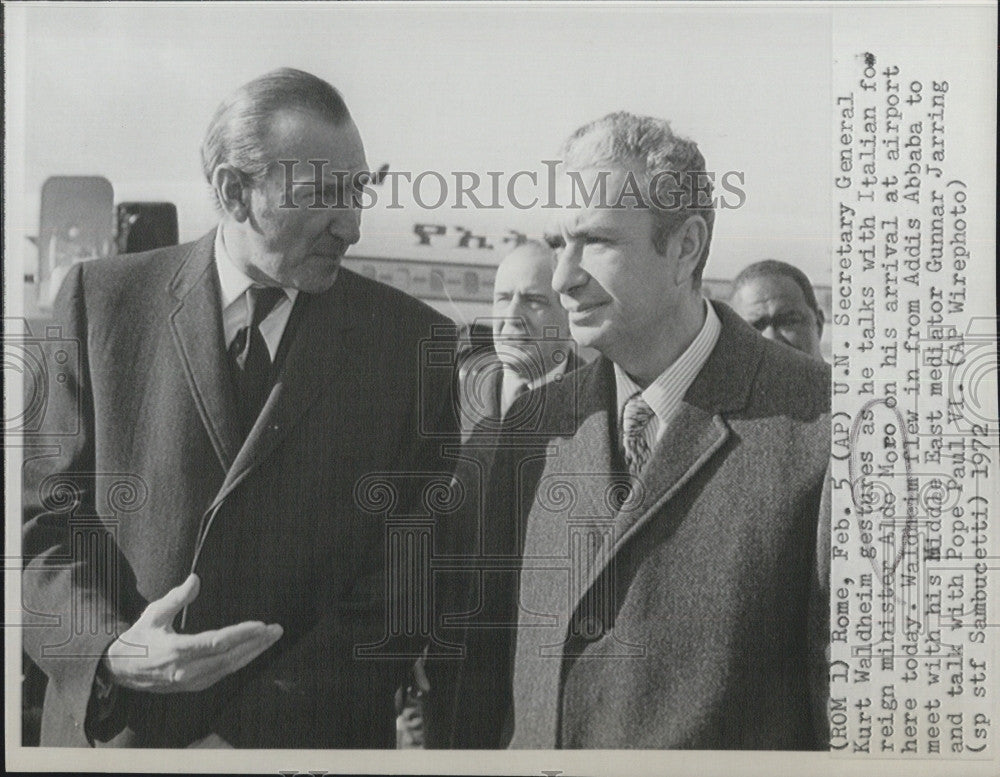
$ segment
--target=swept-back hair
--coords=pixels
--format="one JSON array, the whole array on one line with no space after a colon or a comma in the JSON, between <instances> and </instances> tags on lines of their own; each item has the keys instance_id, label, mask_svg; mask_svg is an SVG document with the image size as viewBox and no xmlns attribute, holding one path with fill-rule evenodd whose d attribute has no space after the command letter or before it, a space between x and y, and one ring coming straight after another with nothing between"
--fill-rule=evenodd
<instances>
[{"instance_id":1,"label":"swept-back hair","mask_svg":"<svg viewBox=\"0 0 1000 777\"><path fill-rule=\"evenodd\" d=\"M231 164L251 180L259 180L275 160L268 158L268 142L273 118L279 111L293 109L309 111L339 126L351 119L347 106L337 89L327 82L309 73L291 68L280 68L258 77L240 87L219 105L208 127L201 149L202 167L206 180L211 184L214 172L220 164Z\"/></svg>"},{"instance_id":2,"label":"swept-back hair","mask_svg":"<svg viewBox=\"0 0 1000 777\"><path fill-rule=\"evenodd\" d=\"M614 166L633 172L645 196L644 204L651 208L655 221L653 242L659 252L665 251L667 240L676 228L695 212L704 219L707 226L706 240L694 272L695 283L700 283L712 236L715 214L712 202L712 184L707 175L706 163L695 142L674 134L668 121L648 116L639 116L626 112L615 112L580 127L563 143L562 154L566 163L578 168Z\"/></svg>"}]
</instances>

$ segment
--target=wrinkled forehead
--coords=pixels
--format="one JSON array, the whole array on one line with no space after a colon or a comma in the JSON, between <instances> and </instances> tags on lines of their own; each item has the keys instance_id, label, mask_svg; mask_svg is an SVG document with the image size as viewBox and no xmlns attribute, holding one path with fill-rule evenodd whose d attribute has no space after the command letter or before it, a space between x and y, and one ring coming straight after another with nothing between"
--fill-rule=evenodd
<instances>
[{"instance_id":1,"label":"wrinkled forehead","mask_svg":"<svg viewBox=\"0 0 1000 777\"><path fill-rule=\"evenodd\" d=\"M494 285L495 290L512 291L516 290L548 293L551 289L552 278L555 262L554 252L546 247L529 245L514 250L504 258L498 267Z\"/></svg>"},{"instance_id":2,"label":"wrinkled forehead","mask_svg":"<svg viewBox=\"0 0 1000 777\"><path fill-rule=\"evenodd\" d=\"M553 208L546 227L546 236L573 234L594 228L617 229L626 224L637 226L637 217L648 217L650 212L647 203L648 199L643 176L633 169L609 164L582 168L567 167L558 171L553 185L554 201L558 207Z\"/></svg>"}]
</instances>

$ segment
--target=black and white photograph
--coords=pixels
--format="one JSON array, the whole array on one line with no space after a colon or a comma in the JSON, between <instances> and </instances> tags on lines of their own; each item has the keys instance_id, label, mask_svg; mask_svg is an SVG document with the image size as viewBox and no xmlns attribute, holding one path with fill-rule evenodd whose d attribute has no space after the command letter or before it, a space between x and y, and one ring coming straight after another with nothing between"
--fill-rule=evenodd
<instances>
[{"instance_id":1,"label":"black and white photograph","mask_svg":"<svg viewBox=\"0 0 1000 777\"><path fill-rule=\"evenodd\" d=\"M5 760L8 770L284 773L685 774L993 774L999 762L1000 703L994 690L1000 614L996 273L996 2L437 3L4 3Z\"/></svg>"}]
</instances>

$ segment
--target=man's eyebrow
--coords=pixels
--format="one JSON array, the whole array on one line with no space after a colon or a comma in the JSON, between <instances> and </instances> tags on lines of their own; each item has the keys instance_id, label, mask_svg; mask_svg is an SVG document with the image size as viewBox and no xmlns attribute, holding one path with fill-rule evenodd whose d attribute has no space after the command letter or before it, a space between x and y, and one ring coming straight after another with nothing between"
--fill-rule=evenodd
<instances>
[{"instance_id":1,"label":"man's eyebrow","mask_svg":"<svg viewBox=\"0 0 1000 777\"><path fill-rule=\"evenodd\" d=\"M618 231L612 226L608 226L600 224L587 223L583 223L567 230L567 234L570 238L577 239L595 238L606 239L611 239L618 235Z\"/></svg>"}]
</instances>

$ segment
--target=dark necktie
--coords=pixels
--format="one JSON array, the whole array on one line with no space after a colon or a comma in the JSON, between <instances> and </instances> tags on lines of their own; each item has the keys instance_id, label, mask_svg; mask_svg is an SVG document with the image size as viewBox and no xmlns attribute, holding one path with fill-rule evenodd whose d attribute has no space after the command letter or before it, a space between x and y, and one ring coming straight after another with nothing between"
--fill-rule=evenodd
<instances>
[{"instance_id":1,"label":"dark necktie","mask_svg":"<svg viewBox=\"0 0 1000 777\"><path fill-rule=\"evenodd\" d=\"M271 389L271 360L267 345L258 327L285 295L282 288L251 286L248 292L250 311L250 325L240 328L229 349L238 398L245 432L252 427Z\"/></svg>"}]
</instances>

